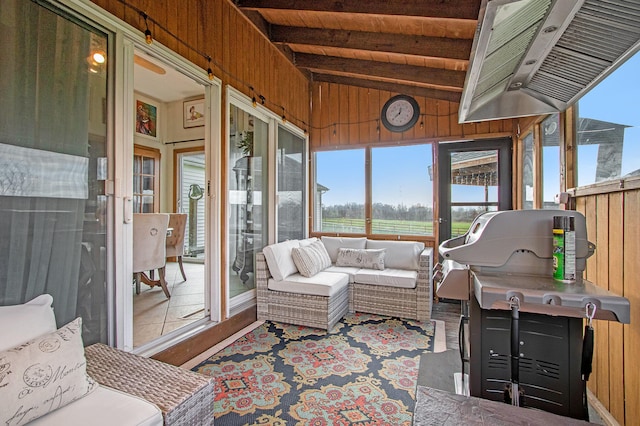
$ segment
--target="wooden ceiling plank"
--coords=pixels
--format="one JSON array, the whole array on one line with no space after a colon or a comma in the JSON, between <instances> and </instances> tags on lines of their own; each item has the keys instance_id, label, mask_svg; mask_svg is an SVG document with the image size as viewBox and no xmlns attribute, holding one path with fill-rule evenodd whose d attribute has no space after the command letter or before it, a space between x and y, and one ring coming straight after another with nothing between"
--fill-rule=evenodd
<instances>
[{"instance_id":1,"label":"wooden ceiling plank","mask_svg":"<svg viewBox=\"0 0 640 426\"><path fill-rule=\"evenodd\" d=\"M430 57L440 57L463 60L468 60L471 52L472 40L455 39L403 34L383 34L372 32L348 31L325 29L281 26L272 24L270 31L271 41L275 43L292 43L346 48L359 50L380 51Z\"/></svg>"},{"instance_id":2,"label":"wooden ceiling plank","mask_svg":"<svg viewBox=\"0 0 640 426\"><path fill-rule=\"evenodd\" d=\"M314 55L299 53L295 53L294 58L296 67L314 70L326 70L363 75L374 76L393 79L413 81L420 83L436 85L463 88L465 77L465 72L447 70L436 68L428 68L410 65L401 65L388 63L319 55Z\"/></svg>"},{"instance_id":3,"label":"wooden ceiling plank","mask_svg":"<svg viewBox=\"0 0 640 426\"><path fill-rule=\"evenodd\" d=\"M403 84L358 78L318 73L312 73L313 81L320 82L328 82L381 90L385 90L396 93L401 93L414 96L421 96L429 98L442 100L459 103L461 98L461 93L456 92Z\"/></svg>"},{"instance_id":4,"label":"wooden ceiling plank","mask_svg":"<svg viewBox=\"0 0 640 426\"><path fill-rule=\"evenodd\" d=\"M427 16L457 19L478 19L480 3L475 1L461 0L437 1L411 0L403 0L401 5L387 0L343 0L339 1L331 0L297 1L293 0L236 0L236 5L243 9L292 9L325 12L390 15L401 16Z\"/></svg>"}]
</instances>

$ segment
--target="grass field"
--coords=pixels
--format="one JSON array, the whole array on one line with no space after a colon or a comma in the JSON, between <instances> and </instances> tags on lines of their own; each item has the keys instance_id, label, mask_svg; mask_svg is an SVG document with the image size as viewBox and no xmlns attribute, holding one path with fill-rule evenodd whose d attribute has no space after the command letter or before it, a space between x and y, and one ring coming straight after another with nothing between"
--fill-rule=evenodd
<instances>
[{"instance_id":1,"label":"grass field","mask_svg":"<svg viewBox=\"0 0 640 426\"><path fill-rule=\"evenodd\" d=\"M434 221L412 221L376 219L372 221L372 234L379 234L408 235L434 235L433 227ZM365 219L359 219L331 218L322 220L322 232L351 233L365 233ZM454 222L452 229L452 236L462 235L470 227L470 222Z\"/></svg>"}]
</instances>

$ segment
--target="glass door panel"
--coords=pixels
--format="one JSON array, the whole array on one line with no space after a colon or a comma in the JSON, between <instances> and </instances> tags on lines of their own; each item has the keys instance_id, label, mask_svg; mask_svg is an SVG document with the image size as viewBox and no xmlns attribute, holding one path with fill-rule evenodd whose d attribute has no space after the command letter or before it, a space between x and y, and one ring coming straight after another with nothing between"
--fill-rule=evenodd
<instances>
[{"instance_id":1,"label":"glass door panel","mask_svg":"<svg viewBox=\"0 0 640 426\"><path fill-rule=\"evenodd\" d=\"M439 145L439 189L440 193L439 242L464 234L476 216L487 211L505 210L511 208L511 140L505 140L471 142L444 144Z\"/></svg>"},{"instance_id":2,"label":"glass door panel","mask_svg":"<svg viewBox=\"0 0 640 426\"><path fill-rule=\"evenodd\" d=\"M305 224L306 176L306 148L304 139L279 126L278 131L277 168L277 193L278 197L277 216L278 230L277 241L281 242L286 240L301 239L305 238Z\"/></svg>"},{"instance_id":3,"label":"glass door panel","mask_svg":"<svg viewBox=\"0 0 640 426\"><path fill-rule=\"evenodd\" d=\"M256 255L268 242L267 213L268 181L267 158L268 124L237 106L230 105L230 134L228 152L228 202L229 206L228 229L228 276L229 300L255 289L254 265Z\"/></svg>"},{"instance_id":4,"label":"glass door panel","mask_svg":"<svg viewBox=\"0 0 640 426\"><path fill-rule=\"evenodd\" d=\"M0 305L20 304L46 292L52 296L57 325L61 326L81 315L83 322L83 340L85 345L97 342L109 343L108 327L111 320L107 307L111 287L107 281L107 242L112 231L110 202L105 193L105 181L110 171L108 160L111 156L107 139L108 72L106 67L108 36L74 18L32 2L20 0L3 0L0 9L0 73L2 80L0 139Z\"/></svg>"},{"instance_id":5,"label":"glass door panel","mask_svg":"<svg viewBox=\"0 0 640 426\"><path fill-rule=\"evenodd\" d=\"M483 212L496 210L498 203L498 150L488 150L484 151L450 151L449 159L451 174L451 201L450 226L451 238L465 233L476 216Z\"/></svg>"}]
</instances>

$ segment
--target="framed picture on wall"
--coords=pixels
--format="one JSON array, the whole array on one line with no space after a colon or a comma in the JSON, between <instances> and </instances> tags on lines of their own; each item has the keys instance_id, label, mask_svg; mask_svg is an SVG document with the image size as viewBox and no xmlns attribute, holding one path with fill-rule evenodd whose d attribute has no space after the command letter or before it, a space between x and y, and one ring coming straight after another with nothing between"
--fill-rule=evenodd
<instances>
[{"instance_id":1,"label":"framed picture on wall","mask_svg":"<svg viewBox=\"0 0 640 426\"><path fill-rule=\"evenodd\" d=\"M158 128L158 110L156 106L141 100L136 100L136 109L135 130L136 134L152 138L157 140L158 134L157 130Z\"/></svg>"},{"instance_id":2,"label":"framed picture on wall","mask_svg":"<svg viewBox=\"0 0 640 426\"><path fill-rule=\"evenodd\" d=\"M204 99L197 99L184 102L183 123L183 127L186 128L204 126L205 122L204 109Z\"/></svg>"}]
</instances>

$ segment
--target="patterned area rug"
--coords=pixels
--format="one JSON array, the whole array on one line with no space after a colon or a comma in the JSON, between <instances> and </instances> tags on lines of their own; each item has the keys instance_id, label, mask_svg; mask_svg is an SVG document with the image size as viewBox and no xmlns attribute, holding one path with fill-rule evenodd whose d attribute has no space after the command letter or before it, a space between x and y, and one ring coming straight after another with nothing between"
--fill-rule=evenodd
<instances>
[{"instance_id":1,"label":"patterned area rug","mask_svg":"<svg viewBox=\"0 0 640 426\"><path fill-rule=\"evenodd\" d=\"M439 321L423 322L366 314L349 314L329 332L321 330L272 322L266 322L191 369L215 378L215 424L226 425L411 425L420 355L434 351L434 338L437 323L438 333L444 333L444 323Z\"/></svg>"}]
</instances>

